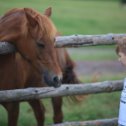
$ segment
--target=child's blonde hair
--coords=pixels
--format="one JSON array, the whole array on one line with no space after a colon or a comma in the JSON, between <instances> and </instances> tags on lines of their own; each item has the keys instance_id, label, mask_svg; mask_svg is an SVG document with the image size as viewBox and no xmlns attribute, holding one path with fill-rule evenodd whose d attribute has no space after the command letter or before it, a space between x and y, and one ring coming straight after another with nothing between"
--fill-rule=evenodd
<instances>
[{"instance_id":1,"label":"child's blonde hair","mask_svg":"<svg viewBox=\"0 0 126 126\"><path fill-rule=\"evenodd\" d=\"M125 54L126 56L126 37L124 37L117 40L117 42L116 52L118 55L120 51L121 52Z\"/></svg>"}]
</instances>

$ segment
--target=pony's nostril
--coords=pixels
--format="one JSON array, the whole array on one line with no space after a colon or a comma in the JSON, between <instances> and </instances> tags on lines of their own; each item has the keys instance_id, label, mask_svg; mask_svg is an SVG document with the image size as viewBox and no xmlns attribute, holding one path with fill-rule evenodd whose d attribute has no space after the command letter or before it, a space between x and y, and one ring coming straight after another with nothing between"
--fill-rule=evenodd
<instances>
[{"instance_id":1,"label":"pony's nostril","mask_svg":"<svg viewBox=\"0 0 126 126\"><path fill-rule=\"evenodd\" d=\"M53 86L56 88L61 86L61 79L57 76L56 75L53 79Z\"/></svg>"},{"instance_id":2,"label":"pony's nostril","mask_svg":"<svg viewBox=\"0 0 126 126\"><path fill-rule=\"evenodd\" d=\"M55 83L59 83L60 80L59 80L58 76L55 76L53 79L54 84Z\"/></svg>"}]
</instances>

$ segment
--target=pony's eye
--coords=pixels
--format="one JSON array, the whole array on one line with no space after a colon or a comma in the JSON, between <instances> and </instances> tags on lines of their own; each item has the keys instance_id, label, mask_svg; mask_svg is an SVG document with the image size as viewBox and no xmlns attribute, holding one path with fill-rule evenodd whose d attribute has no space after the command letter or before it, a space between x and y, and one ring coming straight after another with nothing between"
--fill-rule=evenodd
<instances>
[{"instance_id":1,"label":"pony's eye","mask_svg":"<svg viewBox=\"0 0 126 126\"><path fill-rule=\"evenodd\" d=\"M43 42L41 41L37 41L38 48L39 47L44 48L45 46Z\"/></svg>"}]
</instances>

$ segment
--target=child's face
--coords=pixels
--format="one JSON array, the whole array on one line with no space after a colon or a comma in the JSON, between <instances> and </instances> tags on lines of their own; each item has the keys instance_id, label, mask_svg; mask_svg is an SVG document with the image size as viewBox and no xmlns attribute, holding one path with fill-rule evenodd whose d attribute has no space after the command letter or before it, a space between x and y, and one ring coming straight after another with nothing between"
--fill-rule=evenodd
<instances>
[{"instance_id":1,"label":"child's face","mask_svg":"<svg viewBox=\"0 0 126 126\"><path fill-rule=\"evenodd\" d=\"M126 66L126 55L124 53L120 52L118 53L119 57L118 60L124 65Z\"/></svg>"}]
</instances>

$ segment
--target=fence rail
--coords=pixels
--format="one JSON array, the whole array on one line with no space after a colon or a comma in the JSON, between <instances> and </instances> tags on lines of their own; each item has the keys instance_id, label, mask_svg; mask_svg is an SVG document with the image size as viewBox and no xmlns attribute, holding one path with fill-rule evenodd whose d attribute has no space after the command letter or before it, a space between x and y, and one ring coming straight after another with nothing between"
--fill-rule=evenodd
<instances>
[{"instance_id":1,"label":"fence rail","mask_svg":"<svg viewBox=\"0 0 126 126\"><path fill-rule=\"evenodd\" d=\"M126 37L126 34L114 34L110 33L112 34L108 34L94 35L75 35L67 36L57 37L56 42L56 47L76 47L89 46L104 45L109 45L116 44L117 40L118 39L122 37Z\"/></svg>"},{"instance_id":2,"label":"fence rail","mask_svg":"<svg viewBox=\"0 0 126 126\"><path fill-rule=\"evenodd\" d=\"M59 124L54 124L49 126L117 126L118 122L118 119L117 118L113 118L111 119L103 119L93 120L87 121L73 122L66 122Z\"/></svg>"},{"instance_id":3,"label":"fence rail","mask_svg":"<svg viewBox=\"0 0 126 126\"><path fill-rule=\"evenodd\" d=\"M123 37L126 37L126 34L102 34L100 35L76 35L64 36L60 37L62 36L56 38L56 42L55 46L59 48L62 47L77 47L88 46L103 45L107 45L116 44L116 39ZM0 54L6 54L11 52L15 52L16 51L15 47L11 44L7 42L0 42Z\"/></svg>"},{"instance_id":4,"label":"fence rail","mask_svg":"<svg viewBox=\"0 0 126 126\"><path fill-rule=\"evenodd\" d=\"M4 102L20 100L26 100L33 99L46 98L58 96L76 95L87 94L93 94L100 93L111 92L118 91L122 90L123 85L122 80L118 80L116 81L107 81L94 83L84 84L76 84L62 85L61 87L57 88L50 87L38 88L30 88L22 89L12 90L8 90L0 91L0 102Z\"/></svg>"}]
</instances>

